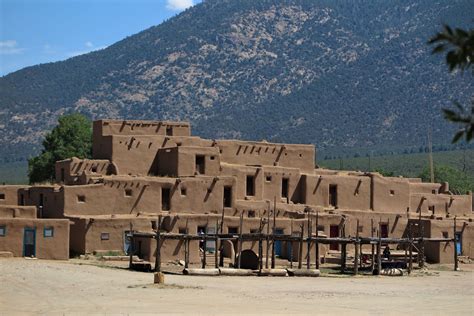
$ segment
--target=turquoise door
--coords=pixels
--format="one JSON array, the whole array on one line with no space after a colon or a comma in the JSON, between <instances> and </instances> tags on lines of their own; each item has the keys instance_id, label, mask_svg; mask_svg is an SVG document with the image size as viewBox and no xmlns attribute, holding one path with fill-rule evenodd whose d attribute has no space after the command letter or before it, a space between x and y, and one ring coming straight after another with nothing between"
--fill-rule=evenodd
<instances>
[{"instance_id":1,"label":"turquoise door","mask_svg":"<svg viewBox=\"0 0 474 316\"><path fill-rule=\"evenodd\" d=\"M35 257L36 255L36 229L34 228L25 228L24 231L23 252L23 256L26 257Z\"/></svg>"},{"instance_id":2,"label":"turquoise door","mask_svg":"<svg viewBox=\"0 0 474 316\"><path fill-rule=\"evenodd\" d=\"M462 244L461 233L457 233L455 234L456 246L456 250L458 255L461 255L462 253Z\"/></svg>"},{"instance_id":3,"label":"turquoise door","mask_svg":"<svg viewBox=\"0 0 474 316\"><path fill-rule=\"evenodd\" d=\"M281 257L282 253L282 242L280 241L275 241L275 256L277 256ZM275 229L275 235L283 235L283 233L284 233L282 229Z\"/></svg>"}]
</instances>

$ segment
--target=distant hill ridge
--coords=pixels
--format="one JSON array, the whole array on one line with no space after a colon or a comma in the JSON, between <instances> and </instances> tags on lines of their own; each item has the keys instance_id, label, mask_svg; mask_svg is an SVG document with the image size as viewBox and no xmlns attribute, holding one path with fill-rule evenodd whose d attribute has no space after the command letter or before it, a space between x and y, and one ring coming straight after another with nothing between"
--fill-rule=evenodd
<instances>
[{"instance_id":1,"label":"distant hill ridge","mask_svg":"<svg viewBox=\"0 0 474 316\"><path fill-rule=\"evenodd\" d=\"M93 118L191 120L194 134L212 138L233 138L304 143L312 143L324 150L368 148L372 150L396 149L401 150L425 145L428 127L432 129L435 145L449 144L454 128L443 119L440 110L455 99L465 103L473 94L474 83L472 77L449 74L441 56L432 56L425 42L445 24L472 28L474 9L470 0L390 0L359 1L325 0L258 0L208 0L191 8L161 24L124 39L105 49L59 62L29 67L0 78L0 161L21 159L37 151L44 131L51 128L59 115L69 111L79 111Z\"/></svg>"}]
</instances>

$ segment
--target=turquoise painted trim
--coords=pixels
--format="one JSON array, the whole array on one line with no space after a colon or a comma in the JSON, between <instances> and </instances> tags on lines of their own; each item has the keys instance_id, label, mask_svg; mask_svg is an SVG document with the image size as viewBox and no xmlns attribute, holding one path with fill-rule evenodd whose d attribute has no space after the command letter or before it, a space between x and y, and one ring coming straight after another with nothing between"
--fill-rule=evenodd
<instances>
[{"instance_id":1,"label":"turquoise painted trim","mask_svg":"<svg viewBox=\"0 0 474 316\"><path fill-rule=\"evenodd\" d=\"M46 238L50 238L54 237L54 227L44 227L43 232L43 237ZM46 232L48 229L51 230L51 236L46 236Z\"/></svg>"}]
</instances>

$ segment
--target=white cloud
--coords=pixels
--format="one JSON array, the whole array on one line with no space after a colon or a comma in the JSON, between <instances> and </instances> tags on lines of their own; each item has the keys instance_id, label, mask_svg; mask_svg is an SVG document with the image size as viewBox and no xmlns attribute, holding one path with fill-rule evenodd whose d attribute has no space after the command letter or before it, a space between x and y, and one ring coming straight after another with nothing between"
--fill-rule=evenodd
<instances>
[{"instance_id":1,"label":"white cloud","mask_svg":"<svg viewBox=\"0 0 474 316\"><path fill-rule=\"evenodd\" d=\"M183 10L193 6L193 0L167 0L167 3L166 8L170 9L171 10Z\"/></svg>"},{"instance_id":2,"label":"white cloud","mask_svg":"<svg viewBox=\"0 0 474 316\"><path fill-rule=\"evenodd\" d=\"M84 44L85 48L86 49L75 51L73 51L66 54L68 58L69 57L73 57L89 53L90 52L103 49L107 47L108 46L101 46L95 47L93 43L89 41L88 41Z\"/></svg>"},{"instance_id":3,"label":"white cloud","mask_svg":"<svg viewBox=\"0 0 474 316\"><path fill-rule=\"evenodd\" d=\"M23 52L24 50L24 48L20 48L16 40L8 40L4 41L0 41L0 54L3 55L19 54Z\"/></svg>"}]
</instances>

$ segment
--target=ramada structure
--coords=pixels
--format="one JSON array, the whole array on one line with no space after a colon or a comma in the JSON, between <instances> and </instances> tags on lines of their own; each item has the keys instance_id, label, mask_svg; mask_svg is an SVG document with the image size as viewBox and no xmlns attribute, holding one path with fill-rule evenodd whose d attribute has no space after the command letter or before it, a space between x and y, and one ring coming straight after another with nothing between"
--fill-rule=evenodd
<instances>
[{"instance_id":1,"label":"ramada structure","mask_svg":"<svg viewBox=\"0 0 474 316\"><path fill-rule=\"evenodd\" d=\"M314 145L282 144L233 140L209 140L191 135L190 124L181 122L102 120L93 123L93 159L70 158L56 163L56 184L28 186L0 186L0 251L9 251L15 256L33 256L50 259L67 259L72 254L85 254L97 252L129 252L132 246L135 255L154 263L157 252L156 239L146 238L159 232L170 235L223 234L243 236L270 232L274 236L301 236L333 239L342 237L419 238L446 240L456 238L457 253L472 258L474 254L474 230L472 224L472 192L459 196L450 192L448 183L422 183L420 179L382 176L375 172L336 171L315 167L316 152ZM309 242L299 247L291 247L292 242L273 238L263 246L251 238L225 243L225 256L233 257L232 253L247 250L261 256L271 245L274 256L284 259L300 257L301 252L308 254L317 246L318 262L329 253L339 251L342 244ZM216 243L193 239L189 242L172 238L162 241L159 248L161 260L184 259L192 263L201 261L204 252L214 252ZM428 262L453 263L454 242L425 243L423 251ZM129 236L131 231L140 232L131 244ZM370 252L370 244L359 250ZM454 217L458 225L453 229Z\"/></svg>"}]
</instances>

